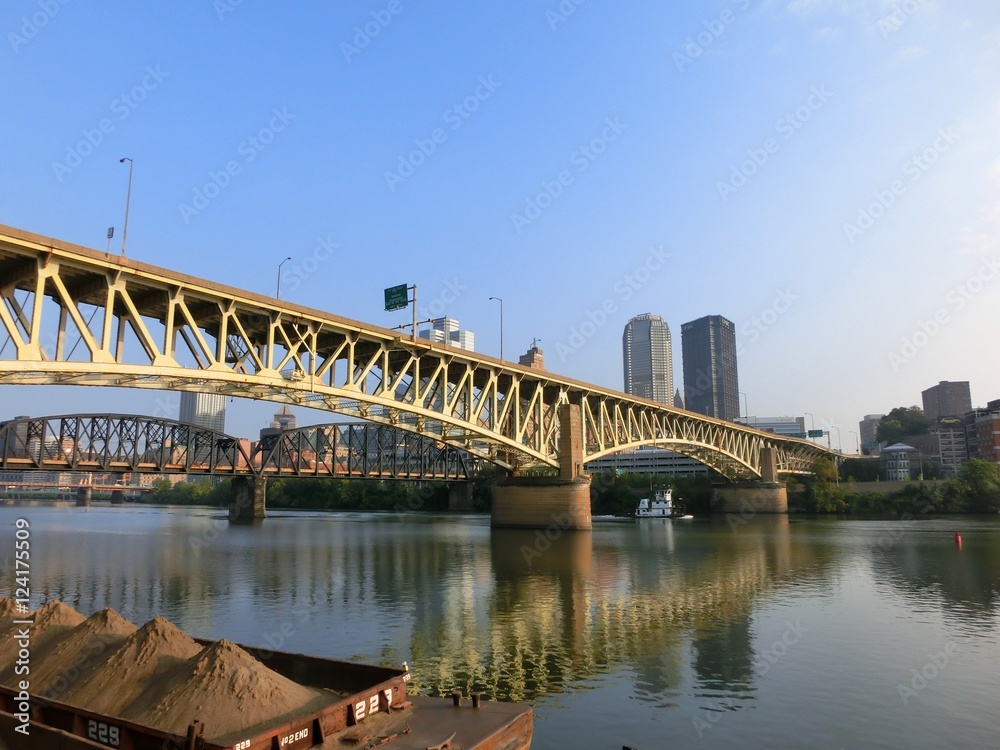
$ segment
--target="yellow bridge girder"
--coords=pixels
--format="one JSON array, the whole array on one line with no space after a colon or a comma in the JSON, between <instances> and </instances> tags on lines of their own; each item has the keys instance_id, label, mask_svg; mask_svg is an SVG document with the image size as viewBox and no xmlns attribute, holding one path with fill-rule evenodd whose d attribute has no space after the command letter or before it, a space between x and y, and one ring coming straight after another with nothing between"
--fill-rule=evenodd
<instances>
[{"instance_id":1,"label":"yellow bridge girder","mask_svg":"<svg viewBox=\"0 0 1000 750\"><path fill-rule=\"evenodd\" d=\"M559 406L567 402L582 409L584 461L639 445L657 445L696 458L732 479L760 477L762 449L774 448L779 472L808 473L815 459L830 452L808 441L778 436L478 354L405 335L395 331L0 225L0 384L89 385L204 392L301 405L390 425L431 437L511 470L558 466Z\"/></svg>"}]
</instances>

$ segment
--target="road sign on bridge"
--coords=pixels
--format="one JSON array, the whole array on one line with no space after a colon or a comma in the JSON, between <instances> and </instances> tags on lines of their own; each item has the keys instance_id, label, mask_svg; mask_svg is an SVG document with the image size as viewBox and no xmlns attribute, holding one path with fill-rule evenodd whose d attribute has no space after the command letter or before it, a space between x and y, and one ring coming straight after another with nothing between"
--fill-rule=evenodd
<instances>
[{"instance_id":1,"label":"road sign on bridge","mask_svg":"<svg viewBox=\"0 0 1000 750\"><path fill-rule=\"evenodd\" d=\"M391 311L405 309L408 305L407 284L402 284L384 289L385 305L385 311Z\"/></svg>"}]
</instances>

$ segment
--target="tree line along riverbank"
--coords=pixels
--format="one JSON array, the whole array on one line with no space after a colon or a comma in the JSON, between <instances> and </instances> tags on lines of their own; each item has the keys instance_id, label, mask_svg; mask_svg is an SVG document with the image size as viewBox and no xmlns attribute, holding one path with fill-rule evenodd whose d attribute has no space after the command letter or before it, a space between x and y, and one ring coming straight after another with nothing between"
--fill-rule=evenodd
<instances>
[{"instance_id":1,"label":"tree line along riverbank","mask_svg":"<svg viewBox=\"0 0 1000 750\"><path fill-rule=\"evenodd\" d=\"M923 513L948 514L1000 512L1000 474L995 463L974 459L964 464L956 477L929 482L886 483L886 490L873 489L867 462L848 459L837 470L832 460L822 459L815 464L813 475L787 477L789 512L852 515ZM267 507L277 509L376 511L447 511L449 488L445 483L334 479L306 479L284 478L267 482ZM721 479L712 475L675 478L623 473L603 473L592 476L592 512L595 516L631 513L637 499L659 489L672 488L677 507L695 515L711 514L713 484ZM208 482L158 483L140 499L144 503L225 507L230 502L230 480L224 480L214 485ZM472 491L473 509L484 512L489 511L495 471L489 468L474 478Z\"/></svg>"}]
</instances>

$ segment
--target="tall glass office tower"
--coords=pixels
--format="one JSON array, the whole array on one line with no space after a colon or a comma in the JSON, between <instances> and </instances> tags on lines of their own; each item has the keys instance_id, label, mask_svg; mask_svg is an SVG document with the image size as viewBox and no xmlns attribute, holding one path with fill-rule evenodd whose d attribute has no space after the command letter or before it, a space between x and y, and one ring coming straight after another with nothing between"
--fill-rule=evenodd
<instances>
[{"instance_id":1,"label":"tall glass office tower","mask_svg":"<svg viewBox=\"0 0 1000 750\"><path fill-rule=\"evenodd\" d=\"M674 397L671 336L668 326L661 316L647 313L633 318L626 324L623 336L624 393L672 405Z\"/></svg>"},{"instance_id":2,"label":"tall glass office tower","mask_svg":"<svg viewBox=\"0 0 1000 750\"><path fill-rule=\"evenodd\" d=\"M689 411L731 421L738 420L740 413L735 327L731 321L719 315L711 315L683 324L681 328L685 404Z\"/></svg>"}]
</instances>

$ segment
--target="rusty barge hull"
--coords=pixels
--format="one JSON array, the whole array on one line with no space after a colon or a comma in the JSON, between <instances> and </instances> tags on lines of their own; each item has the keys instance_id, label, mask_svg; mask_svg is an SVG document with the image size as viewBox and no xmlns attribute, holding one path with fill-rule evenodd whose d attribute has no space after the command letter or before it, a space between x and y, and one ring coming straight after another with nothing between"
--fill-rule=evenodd
<instances>
[{"instance_id":1,"label":"rusty barge hull","mask_svg":"<svg viewBox=\"0 0 1000 750\"><path fill-rule=\"evenodd\" d=\"M324 707L269 726L260 725L222 737L211 736L211 716L193 717L186 736L172 734L33 695L28 703L30 720L24 734L22 707L14 690L0 685L0 750L243 750L303 750L307 748L362 747L372 741L391 737L391 750L408 750L435 746L481 750L528 750L532 733L532 711L522 704L481 702L478 707L455 700L406 695L407 671L255 648L239 646L278 674L304 686L331 690L347 696Z\"/></svg>"}]
</instances>

